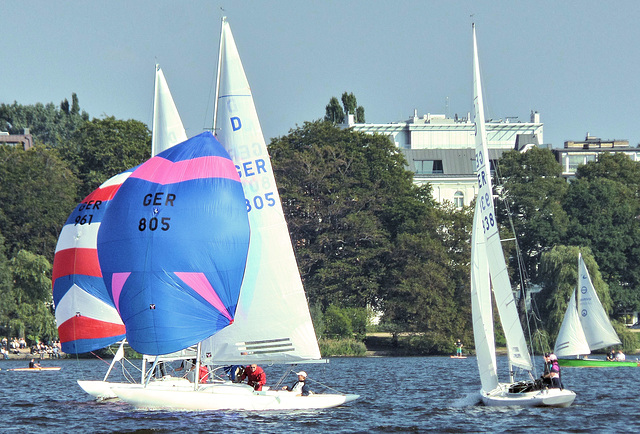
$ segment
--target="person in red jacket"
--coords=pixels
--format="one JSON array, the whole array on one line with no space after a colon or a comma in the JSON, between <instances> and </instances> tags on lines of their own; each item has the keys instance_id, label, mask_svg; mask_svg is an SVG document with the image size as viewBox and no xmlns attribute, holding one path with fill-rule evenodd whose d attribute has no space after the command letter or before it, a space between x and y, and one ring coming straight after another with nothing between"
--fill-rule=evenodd
<instances>
[{"instance_id":1,"label":"person in red jacket","mask_svg":"<svg viewBox=\"0 0 640 434\"><path fill-rule=\"evenodd\" d=\"M246 377L248 385L253 387L255 391L260 391L266 383L266 375L263 369L255 364L250 364L252 365L247 366L244 371L240 378L241 383Z\"/></svg>"}]
</instances>

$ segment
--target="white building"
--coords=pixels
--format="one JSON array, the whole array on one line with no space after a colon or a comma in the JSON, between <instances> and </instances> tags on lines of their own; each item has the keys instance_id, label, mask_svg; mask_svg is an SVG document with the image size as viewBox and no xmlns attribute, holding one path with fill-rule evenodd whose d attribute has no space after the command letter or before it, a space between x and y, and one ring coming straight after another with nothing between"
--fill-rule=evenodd
<instances>
[{"instance_id":1,"label":"white building","mask_svg":"<svg viewBox=\"0 0 640 434\"><path fill-rule=\"evenodd\" d=\"M413 117L406 121L388 124L358 124L353 122L353 115L349 115L344 127L367 133L376 133L388 136L404 154L408 162L408 169L414 172L414 180L415 184L431 183L434 197L439 202L449 201L458 206L469 205L477 193L476 177L474 173L475 139L475 126L467 113L467 118L448 118L444 115L426 114L419 118L416 110ZM521 122L508 118L504 120L488 120L486 124L488 144L491 160L499 159L503 152L515 149L525 150L527 146L543 144L543 125L538 112L532 112L530 122Z\"/></svg>"}]
</instances>

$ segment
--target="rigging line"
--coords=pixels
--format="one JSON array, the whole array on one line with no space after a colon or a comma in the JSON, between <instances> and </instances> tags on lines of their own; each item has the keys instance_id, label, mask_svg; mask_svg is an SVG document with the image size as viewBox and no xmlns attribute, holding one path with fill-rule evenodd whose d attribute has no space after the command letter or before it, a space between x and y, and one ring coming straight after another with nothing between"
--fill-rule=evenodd
<instances>
[{"instance_id":1,"label":"rigging line","mask_svg":"<svg viewBox=\"0 0 640 434\"><path fill-rule=\"evenodd\" d=\"M511 230L513 234L516 253L516 257L518 266L518 274L520 285L521 298L524 302L524 316L526 320L526 325L529 338L529 344L531 347L531 359L533 372L536 373L535 362L535 354L533 346L534 342L531 330L531 324L529 310L526 305L527 299L526 283L528 278L522 253L520 249L516 231L513 221L513 216L509 204L508 195L504 188L504 179L500 174L500 166L497 159L494 168L497 181L500 181L500 185L502 186L502 194L498 197L502 202L505 208ZM535 321L537 315L533 315Z\"/></svg>"}]
</instances>

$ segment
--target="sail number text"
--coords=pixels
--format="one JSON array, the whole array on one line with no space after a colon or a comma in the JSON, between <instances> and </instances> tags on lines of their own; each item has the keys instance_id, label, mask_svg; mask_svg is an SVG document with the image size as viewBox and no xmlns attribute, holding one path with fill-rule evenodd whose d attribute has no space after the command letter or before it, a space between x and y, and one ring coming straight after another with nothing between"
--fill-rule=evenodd
<instances>
[{"instance_id":1,"label":"sail number text","mask_svg":"<svg viewBox=\"0 0 640 434\"><path fill-rule=\"evenodd\" d=\"M174 202L176 199L176 194L161 192L157 192L153 194L150 193L144 196L142 202L143 206L174 206ZM170 230L170 217L165 217L159 218L155 216L148 219L144 217L139 220L138 225L138 230L142 232L146 230L154 231L158 229L165 231ZM154 216L158 212L154 207Z\"/></svg>"},{"instance_id":2,"label":"sail number text","mask_svg":"<svg viewBox=\"0 0 640 434\"><path fill-rule=\"evenodd\" d=\"M274 197L274 192L269 192L262 195L256 195L250 200L247 198L245 199L247 208L247 212L249 212L253 209L258 209L256 210L262 209L265 207L272 207L276 205L276 201Z\"/></svg>"},{"instance_id":3,"label":"sail number text","mask_svg":"<svg viewBox=\"0 0 640 434\"><path fill-rule=\"evenodd\" d=\"M78 208L78 211L91 210L99 210L102 203L102 200L91 200L85 203L81 203ZM74 221L74 225L78 225L91 224L93 216L93 214L86 214L82 215L77 215Z\"/></svg>"}]
</instances>

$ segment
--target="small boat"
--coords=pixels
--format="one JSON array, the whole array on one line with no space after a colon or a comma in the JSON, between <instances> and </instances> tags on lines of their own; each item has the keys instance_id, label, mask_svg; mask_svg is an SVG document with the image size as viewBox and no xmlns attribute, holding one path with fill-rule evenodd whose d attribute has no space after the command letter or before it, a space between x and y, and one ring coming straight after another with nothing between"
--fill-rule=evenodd
<instances>
[{"instance_id":1,"label":"small boat","mask_svg":"<svg viewBox=\"0 0 640 434\"><path fill-rule=\"evenodd\" d=\"M578 286L572 293L555 345L554 352L559 357L558 362L560 366L571 367L635 367L640 366L640 361L611 361L586 358L581 358L595 350L622 344L611 323L609 318L598 297L581 253L578 253ZM572 355L576 358L568 358Z\"/></svg>"},{"instance_id":2,"label":"small boat","mask_svg":"<svg viewBox=\"0 0 640 434\"><path fill-rule=\"evenodd\" d=\"M543 388L541 382L526 380L515 383L513 367L517 367L526 372L530 380L533 367L520 321L507 269L498 229L492 193L490 166L486 135L475 26L473 26L474 97L476 146L476 170L479 188L473 219L471 250L471 292L472 318L477 360L481 383L481 399L486 406L541 406L566 407L572 404L576 395L571 390L554 388L549 389ZM497 374L492 298L492 288L498 310L498 314L506 340L508 354L510 378L510 383L500 383Z\"/></svg>"},{"instance_id":3,"label":"small boat","mask_svg":"<svg viewBox=\"0 0 640 434\"><path fill-rule=\"evenodd\" d=\"M7 371L22 372L32 372L53 371L57 371L61 370L61 367L36 367L32 368L19 368L7 369Z\"/></svg>"},{"instance_id":4,"label":"small boat","mask_svg":"<svg viewBox=\"0 0 640 434\"><path fill-rule=\"evenodd\" d=\"M607 368L630 367L640 367L640 360L632 361L610 361L602 359L582 358L580 359L558 359L559 364L563 367L573 367L596 368Z\"/></svg>"},{"instance_id":5,"label":"small boat","mask_svg":"<svg viewBox=\"0 0 640 434\"><path fill-rule=\"evenodd\" d=\"M450 358L455 359L466 359L467 357L468 356L463 356L451 355Z\"/></svg>"}]
</instances>

